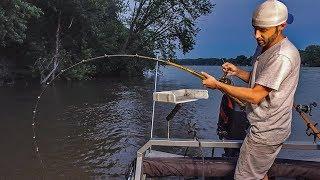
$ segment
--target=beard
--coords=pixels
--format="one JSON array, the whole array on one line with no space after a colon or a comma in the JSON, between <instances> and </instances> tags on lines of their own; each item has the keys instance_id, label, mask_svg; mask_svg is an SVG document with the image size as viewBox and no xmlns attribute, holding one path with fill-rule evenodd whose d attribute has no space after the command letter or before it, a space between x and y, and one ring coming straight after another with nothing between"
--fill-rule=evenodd
<instances>
[{"instance_id":1,"label":"beard","mask_svg":"<svg viewBox=\"0 0 320 180\"><path fill-rule=\"evenodd\" d=\"M275 33L268 38L258 38L256 39L257 43L260 47L264 47L268 46L274 42L278 35L278 27L276 27L276 29Z\"/></svg>"},{"instance_id":2,"label":"beard","mask_svg":"<svg viewBox=\"0 0 320 180\"><path fill-rule=\"evenodd\" d=\"M261 47L267 46L266 45L266 41L261 38L257 39L257 44Z\"/></svg>"}]
</instances>

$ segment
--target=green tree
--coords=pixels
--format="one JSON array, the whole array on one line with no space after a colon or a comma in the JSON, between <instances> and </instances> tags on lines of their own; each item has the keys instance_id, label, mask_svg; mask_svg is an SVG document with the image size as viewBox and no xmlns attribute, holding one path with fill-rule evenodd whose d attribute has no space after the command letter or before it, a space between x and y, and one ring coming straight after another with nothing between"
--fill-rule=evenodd
<instances>
[{"instance_id":1,"label":"green tree","mask_svg":"<svg viewBox=\"0 0 320 180\"><path fill-rule=\"evenodd\" d=\"M140 54L150 56L154 56L154 51L160 51L163 58L168 58L174 57L177 47L185 53L193 49L195 42L195 37L200 29L196 27L196 22L200 16L209 14L211 11L213 6L209 0L178 0L180 1L172 0L134 0L130 2L133 7L125 14L130 14L127 23L128 30L126 38L122 47L122 52L126 54ZM141 74L146 69L154 68L154 63L150 62L141 62L137 63L134 61L123 58L119 67L122 67L116 71L124 72L130 74Z\"/></svg>"},{"instance_id":2,"label":"green tree","mask_svg":"<svg viewBox=\"0 0 320 180\"><path fill-rule=\"evenodd\" d=\"M34 4L44 10L44 16L33 22L33 26L29 29L28 43L25 44L26 53L30 59L36 62L37 67L41 64L47 64L52 61L52 57L57 56L60 61L61 59L60 70L81 60L103 54L113 54L118 52L124 40L125 32L125 28L122 23L119 16L123 10L122 1L118 0L107 1L105 0L39 0ZM100 63L92 64L77 67L73 72L78 73L68 73L68 78L85 79L85 75L93 77L105 72L110 72L117 63ZM37 70L33 72L39 73Z\"/></svg>"},{"instance_id":3,"label":"green tree","mask_svg":"<svg viewBox=\"0 0 320 180\"><path fill-rule=\"evenodd\" d=\"M307 47L306 48L305 50L301 50L300 53L302 60L302 64L309 66L320 66L320 46L318 45L311 45Z\"/></svg>"},{"instance_id":4,"label":"green tree","mask_svg":"<svg viewBox=\"0 0 320 180\"><path fill-rule=\"evenodd\" d=\"M127 38L123 47L123 51L129 53L142 53L145 51L152 51L156 49L161 50L164 56L174 56L175 49L178 47L185 53L193 49L195 43L194 39L199 30L196 25L196 22L200 16L209 14L211 12L213 5L209 0L178 0L180 1L172 0L135 0L132 15L129 22L129 30Z\"/></svg>"},{"instance_id":5,"label":"green tree","mask_svg":"<svg viewBox=\"0 0 320 180\"><path fill-rule=\"evenodd\" d=\"M209 0L133 0L135 7L131 13L121 0L9 0L1 0L0 5L0 30L1 56L5 56L17 65L30 68L35 76L43 75L42 79L46 80L49 75L54 75L56 70L63 69L83 59L108 54L117 54L121 53L132 54L136 53L149 56L154 56L154 52L160 50L164 56L173 57L176 49L180 48L184 53L190 51L195 43L194 38L199 30L195 24L200 16L210 13L213 6ZM154 67L154 63L143 61L137 63L133 60L119 58L118 61L100 61L80 66L65 74L67 78L86 79L111 73L142 74L144 70ZM129 14L133 15L128 19L124 18Z\"/></svg>"},{"instance_id":6,"label":"green tree","mask_svg":"<svg viewBox=\"0 0 320 180\"><path fill-rule=\"evenodd\" d=\"M4 47L10 44L11 43L23 43L23 42L26 38L26 32L28 25L28 21L33 18L39 18L42 14L42 13L41 9L23 0L4 0L0 1L0 46Z\"/></svg>"},{"instance_id":7,"label":"green tree","mask_svg":"<svg viewBox=\"0 0 320 180\"><path fill-rule=\"evenodd\" d=\"M246 65L250 64L250 60L245 56L243 55L239 55L241 56L237 56L235 60L235 63L239 65Z\"/></svg>"}]
</instances>

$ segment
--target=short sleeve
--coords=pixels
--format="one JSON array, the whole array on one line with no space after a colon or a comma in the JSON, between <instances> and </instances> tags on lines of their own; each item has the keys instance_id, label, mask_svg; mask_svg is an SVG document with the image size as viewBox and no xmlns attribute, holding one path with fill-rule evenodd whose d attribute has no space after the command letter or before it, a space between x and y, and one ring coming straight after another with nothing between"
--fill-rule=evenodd
<instances>
[{"instance_id":1,"label":"short sleeve","mask_svg":"<svg viewBox=\"0 0 320 180\"><path fill-rule=\"evenodd\" d=\"M257 84L273 89L278 91L281 84L286 77L290 74L292 67L290 59L283 55L275 55L270 61L265 64L263 69L259 74L255 82Z\"/></svg>"}]
</instances>

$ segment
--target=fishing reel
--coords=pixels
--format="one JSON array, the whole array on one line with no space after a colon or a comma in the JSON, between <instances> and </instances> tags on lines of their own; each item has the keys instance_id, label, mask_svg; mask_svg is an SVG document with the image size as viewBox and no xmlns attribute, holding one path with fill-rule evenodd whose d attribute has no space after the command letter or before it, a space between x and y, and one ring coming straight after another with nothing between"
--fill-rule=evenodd
<instances>
[{"instance_id":1,"label":"fishing reel","mask_svg":"<svg viewBox=\"0 0 320 180\"><path fill-rule=\"evenodd\" d=\"M219 81L226 84L231 85L233 84L231 80L232 79L227 78L227 73L225 72L223 76L219 79Z\"/></svg>"},{"instance_id":2,"label":"fishing reel","mask_svg":"<svg viewBox=\"0 0 320 180\"><path fill-rule=\"evenodd\" d=\"M296 106L296 110L299 112L303 112L309 114L311 117L312 115L311 113L313 108L316 107L317 107L317 103L315 102L312 103L308 104L310 105L305 105L299 104Z\"/></svg>"},{"instance_id":3,"label":"fishing reel","mask_svg":"<svg viewBox=\"0 0 320 180\"><path fill-rule=\"evenodd\" d=\"M188 128L187 130L188 134L192 134L193 138L196 139L197 137L197 133L199 130L199 129L196 124L195 121L193 124L190 120L187 124Z\"/></svg>"},{"instance_id":4,"label":"fishing reel","mask_svg":"<svg viewBox=\"0 0 320 180\"><path fill-rule=\"evenodd\" d=\"M225 84L232 85L233 85L233 83L231 79L227 78L227 72L224 72L224 75L218 80L221 82ZM231 98L238 104L241 110L244 110L246 106L245 102L243 102L240 100L234 97L230 96L229 97Z\"/></svg>"}]
</instances>

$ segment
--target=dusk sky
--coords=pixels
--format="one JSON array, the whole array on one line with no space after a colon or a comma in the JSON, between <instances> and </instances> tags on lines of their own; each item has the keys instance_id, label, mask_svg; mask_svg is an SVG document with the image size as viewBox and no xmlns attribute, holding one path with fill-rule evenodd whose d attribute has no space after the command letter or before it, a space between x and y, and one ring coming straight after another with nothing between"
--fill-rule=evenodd
<instances>
[{"instance_id":1,"label":"dusk sky","mask_svg":"<svg viewBox=\"0 0 320 180\"><path fill-rule=\"evenodd\" d=\"M184 55L181 52L177 53L177 58L204 58L215 57L219 58L224 57L235 57L238 55L242 55L251 56L253 53L256 46L256 42L253 36L253 30L251 24L251 20L252 14L256 7L265 0L211 0L216 5L210 15L201 18L198 24L201 29L196 39L196 44L194 48L191 52ZM288 25L285 33L288 37L299 49L303 49L307 46L313 44L320 45L320 0L282 0L287 6L289 11L294 17L294 21L292 24Z\"/></svg>"}]
</instances>

